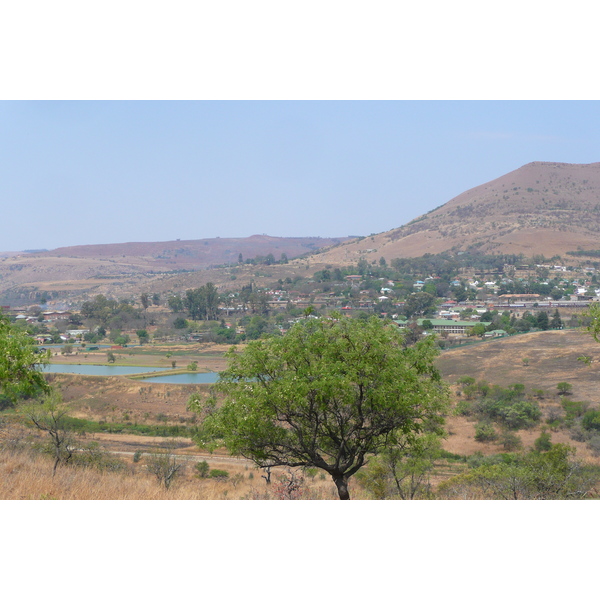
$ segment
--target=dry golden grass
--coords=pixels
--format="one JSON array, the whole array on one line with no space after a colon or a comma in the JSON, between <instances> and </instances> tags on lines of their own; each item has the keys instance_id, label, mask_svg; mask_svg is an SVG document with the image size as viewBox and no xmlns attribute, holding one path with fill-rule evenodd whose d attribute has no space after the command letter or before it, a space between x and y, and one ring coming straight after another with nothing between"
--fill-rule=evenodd
<instances>
[{"instance_id":1,"label":"dry golden grass","mask_svg":"<svg viewBox=\"0 0 600 600\"><path fill-rule=\"evenodd\" d=\"M53 462L51 458L27 449L9 450L4 448L0 453L0 499L11 500L42 500L46 499L69 500L264 500L277 499L273 492L273 485L268 486L261 476L262 471L245 465L232 465L210 464L211 468L226 468L230 477L225 480L194 477L193 461L186 465L184 472L167 491L153 475L147 472L142 460L138 465L128 462L124 471L110 472L76 466L60 466L53 478L52 473ZM333 500L337 498L335 487L329 478L323 480L318 475L313 478L305 477L306 491L303 499ZM274 470L272 477L274 483L280 470ZM360 488L353 490L356 497L361 497Z\"/></svg>"}]
</instances>

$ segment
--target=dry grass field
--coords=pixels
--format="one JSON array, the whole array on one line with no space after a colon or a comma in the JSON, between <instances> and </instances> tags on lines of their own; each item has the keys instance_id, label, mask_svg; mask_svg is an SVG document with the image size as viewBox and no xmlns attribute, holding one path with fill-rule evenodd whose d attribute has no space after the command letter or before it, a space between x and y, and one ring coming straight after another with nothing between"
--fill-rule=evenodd
<instances>
[{"instance_id":1,"label":"dry grass field","mask_svg":"<svg viewBox=\"0 0 600 600\"><path fill-rule=\"evenodd\" d=\"M0 460L1 471L0 498L127 499L265 499L273 498L272 487L266 485L261 472L249 461L232 457L223 449L212 455L200 451L190 438L178 437L170 441L164 437L102 431L83 435L78 439L81 444L96 443L101 449L122 460L126 467L120 472L103 472L81 467L61 467L53 479L51 458L20 449L19 453L5 449ZM544 427L549 411L561 408L556 386L564 380L573 386L569 399L586 402L592 408L598 408L597 382L600 346L580 331L566 330L533 333L460 347L443 352L438 359L438 366L459 401L461 387L457 382L463 375L504 387L517 383L523 384L529 394L534 389L545 391L539 402L543 415L542 421L534 428L516 431L525 450L531 448ZM210 394L210 385L168 384L134 380L124 376L104 377L62 374L48 375L54 387L59 389L75 417L112 424L173 425L190 426L196 424L196 416L185 409L191 393ZM480 453L486 456L504 451L499 442L482 443L475 440L475 420L450 414L447 420L448 435L443 444L445 451L464 456ZM146 456L169 443L171 452L186 468L171 489L165 490L144 467L144 458L138 464L133 461L135 452ZM200 370L221 370L225 364L223 354L227 346L177 347L178 361L198 360ZM305 498L320 499L337 498L335 488L329 478L314 474L305 477ZM550 431L553 443L566 443L576 448L578 458L599 465L600 460L585 443L571 439L568 429L556 428ZM148 353L124 353L118 364L162 366L164 355ZM211 469L226 469L230 475L228 480L200 479L194 476L194 464L207 460ZM440 461L432 479L435 484L456 473L461 466ZM94 362L91 357L80 356L58 357L59 362ZM3 429L4 438L32 436L32 432L18 434L8 426ZM366 494L355 481L351 492L353 498L365 498ZM582 356L588 357L588 361L577 360Z\"/></svg>"}]
</instances>

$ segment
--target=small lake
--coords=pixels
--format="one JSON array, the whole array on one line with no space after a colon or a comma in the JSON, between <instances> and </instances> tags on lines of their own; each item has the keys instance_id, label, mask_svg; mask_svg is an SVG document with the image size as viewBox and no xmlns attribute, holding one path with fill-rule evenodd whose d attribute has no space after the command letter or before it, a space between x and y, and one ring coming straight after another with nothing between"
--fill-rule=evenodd
<instances>
[{"instance_id":1,"label":"small lake","mask_svg":"<svg viewBox=\"0 0 600 600\"><path fill-rule=\"evenodd\" d=\"M199 373L192 372L188 373L168 375L164 375L148 378L138 378L137 381L142 381L160 383L191 384L197 384L216 383L219 378L219 373Z\"/></svg>"},{"instance_id":2,"label":"small lake","mask_svg":"<svg viewBox=\"0 0 600 600\"><path fill-rule=\"evenodd\" d=\"M106 365L81 365L59 364L52 364L44 366L41 370L48 373L63 373L85 375L109 376L120 375L127 375L170 370L169 368L124 366Z\"/></svg>"}]
</instances>

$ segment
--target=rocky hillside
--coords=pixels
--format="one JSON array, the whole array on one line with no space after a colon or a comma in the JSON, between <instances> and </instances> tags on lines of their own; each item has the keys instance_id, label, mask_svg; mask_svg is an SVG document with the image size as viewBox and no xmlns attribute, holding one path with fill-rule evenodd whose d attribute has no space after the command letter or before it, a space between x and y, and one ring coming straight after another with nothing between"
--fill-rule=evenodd
<instances>
[{"instance_id":1,"label":"rocky hillside","mask_svg":"<svg viewBox=\"0 0 600 600\"><path fill-rule=\"evenodd\" d=\"M322 260L336 264L356 262L361 255L372 253L377 257L384 256L387 260L398 257L414 257L429 253L475 250L488 254L499 253L554 256L564 256L567 251L600 249L600 163L580 164L533 162L490 182L466 191L438 208L402 226L374 236L348 242L321 255Z\"/></svg>"}]
</instances>

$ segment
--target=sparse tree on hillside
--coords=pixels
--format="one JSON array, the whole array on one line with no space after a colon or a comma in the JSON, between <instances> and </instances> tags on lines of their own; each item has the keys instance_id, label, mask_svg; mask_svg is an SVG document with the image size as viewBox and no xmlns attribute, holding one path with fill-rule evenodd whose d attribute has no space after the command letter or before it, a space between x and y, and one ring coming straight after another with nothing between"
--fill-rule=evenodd
<instances>
[{"instance_id":1,"label":"sparse tree on hillside","mask_svg":"<svg viewBox=\"0 0 600 600\"><path fill-rule=\"evenodd\" d=\"M156 477L160 485L163 485L168 490L176 477L184 469L184 464L178 461L173 453L173 450L175 446L175 442L171 442L164 447L159 449L148 455L146 459L146 466L148 471Z\"/></svg>"},{"instance_id":2,"label":"sparse tree on hillside","mask_svg":"<svg viewBox=\"0 0 600 600\"><path fill-rule=\"evenodd\" d=\"M22 408L23 413L31 423L41 431L48 433L52 445L54 458L53 477L56 473L57 468L60 463L67 464L72 457L74 449L74 443L69 426L69 408L63 402L58 392L52 391L42 403L36 402L27 405Z\"/></svg>"}]
</instances>

